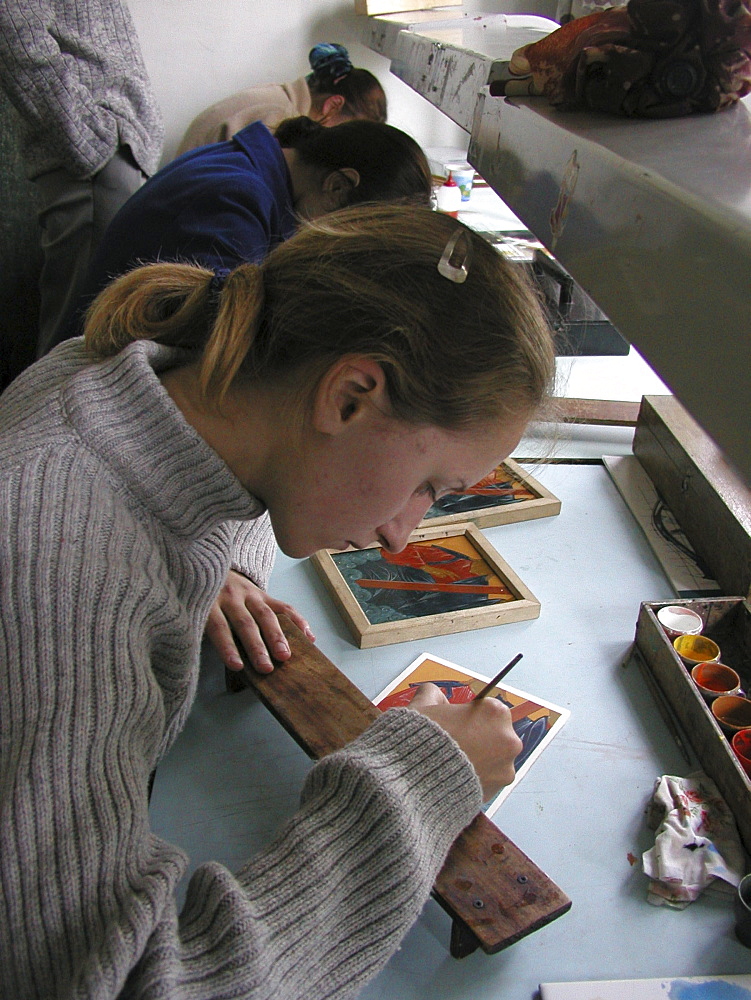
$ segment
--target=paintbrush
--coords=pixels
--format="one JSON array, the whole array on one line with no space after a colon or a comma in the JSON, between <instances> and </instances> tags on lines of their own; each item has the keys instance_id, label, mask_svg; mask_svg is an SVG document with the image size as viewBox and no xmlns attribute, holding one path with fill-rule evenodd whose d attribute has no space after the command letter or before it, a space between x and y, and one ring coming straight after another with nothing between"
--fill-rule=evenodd
<instances>
[{"instance_id":1,"label":"paintbrush","mask_svg":"<svg viewBox=\"0 0 751 1000\"><path fill-rule=\"evenodd\" d=\"M475 701L479 700L487 696L492 689L496 687L499 682L504 678L522 657L523 653L518 653L510 662L499 671L497 675L486 684L475 697Z\"/></svg>"}]
</instances>

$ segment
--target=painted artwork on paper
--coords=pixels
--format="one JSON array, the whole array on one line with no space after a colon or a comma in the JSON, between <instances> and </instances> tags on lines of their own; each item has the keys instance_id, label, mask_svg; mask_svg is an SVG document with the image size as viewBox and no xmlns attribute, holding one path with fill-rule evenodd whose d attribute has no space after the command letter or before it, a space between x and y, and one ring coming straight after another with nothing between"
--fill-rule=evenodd
<instances>
[{"instance_id":1,"label":"painted artwork on paper","mask_svg":"<svg viewBox=\"0 0 751 1000\"><path fill-rule=\"evenodd\" d=\"M540 989L541 1000L751 1000L751 975L716 975L708 976L580 982L542 983Z\"/></svg>"},{"instance_id":2,"label":"painted artwork on paper","mask_svg":"<svg viewBox=\"0 0 751 1000\"><path fill-rule=\"evenodd\" d=\"M507 459L476 484L460 492L448 494L438 499L427 512L422 523L428 525L452 522L456 520L471 520L482 527L554 515L560 512L561 503L554 495L512 459Z\"/></svg>"},{"instance_id":3,"label":"painted artwork on paper","mask_svg":"<svg viewBox=\"0 0 751 1000\"><path fill-rule=\"evenodd\" d=\"M400 553L391 553L380 547L337 553L332 556L335 564L371 624L377 624L486 606L515 600L519 598L496 573L466 535L458 535L439 540L429 540L410 543Z\"/></svg>"},{"instance_id":4,"label":"painted artwork on paper","mask_svg":"<svg viewBox=\"0 0 751 1000\"><path fill-rule=\"evenodd\" d=\"M524 775L533 761L565 723L570 714L568 710L502 682L486 697L494 697L501 701L510 709L513 726L522 743L522 749L515 761L516 776L514 782L502 790L485 808L486 814L491 815ZM471 702L488 681L483 675L433 655L425 653L419 657L374 699L374 703L383 711L390 708L408 706L420 686L428 681L436 684L452 704Z\"/></svg>"}]
</instances>

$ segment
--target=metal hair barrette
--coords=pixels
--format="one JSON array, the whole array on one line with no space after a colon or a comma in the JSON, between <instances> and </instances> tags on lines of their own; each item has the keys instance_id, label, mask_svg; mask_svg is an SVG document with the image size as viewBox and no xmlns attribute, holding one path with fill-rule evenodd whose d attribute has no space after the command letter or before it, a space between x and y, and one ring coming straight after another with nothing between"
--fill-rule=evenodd
<instances>
[{"instance_id":1,"label":"metal hair barrette","mask_svg":"<svg viewBox=\"0 0 751 1000\"><path fill-rule=\"evenodd\" d=\"M445 247L437 266L438 271L441 275L458 284L466 281L468 274L468 267L471 254L471 244L465 230L459 228L450 237ZM463 236L466 248L460 263L452 263L452 259L455 255L457 244Z\"/></svg>"}]
</instances>

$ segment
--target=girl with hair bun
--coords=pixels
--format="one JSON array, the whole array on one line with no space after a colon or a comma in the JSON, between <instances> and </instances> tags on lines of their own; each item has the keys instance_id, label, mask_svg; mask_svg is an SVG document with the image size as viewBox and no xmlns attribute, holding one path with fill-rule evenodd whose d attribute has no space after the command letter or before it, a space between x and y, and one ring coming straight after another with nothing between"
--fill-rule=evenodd
<instances>
[{"instance_id":1,"label":"girl with hair bun","mask_svg":"<svg viewBox=\"0 0 751 1000\"><path fill-rule=\"evenodd\" d=\"M265 593L276 543L292 557L378 542L396 554L436 497L477 481L511 452L548 393L555 366L551 338L535 295L519 272L478 235L446 216L422 208L370 204L343 210L306 225L259 265L245 263L228 274L188 264L156 263L129 271L101 293L87 316L85 338L68 341L21 375L0 398L0 704L4 750L0 760L0 879L5 889L0 915L0 995L11 997L243 997L255 1000L349 1000L382 968L420 912L452 843L487 798L512 780L520 745L507 707L495 699L451 706L437 687L426 685L408 707L385 711L360 738L316 764L305 781L300 809L265 850L234 873L214 861L197 867L180 912L173 894L187 863L181 850L150 832L148 778L179 732L194 698L202 636L206 625L233 668L228 624L235 625L258 671L290 656L274 612L283 610L310 632L303 618ZM229 575L236 597L220 606L215 601Z\"/></svg>"},{"instance_id":2,"label":"girl with hair bun","mask_svg":"<svg viewBox=\"0 0 751 1000\"><path fill-rule=\"evenodd\" d=\"M336 43L319 43L309 53L311 73L290 83L255 86L241 91L214 104L198 115L189 126L178 148L176 156L202 145L226 140L253 121L261 121L273 130L284 118L304 115L328 127L354 118L384 123L387 119L387 98L377 78L366 69L353 67L346 48Z\"/></svg>"}]
</instances>

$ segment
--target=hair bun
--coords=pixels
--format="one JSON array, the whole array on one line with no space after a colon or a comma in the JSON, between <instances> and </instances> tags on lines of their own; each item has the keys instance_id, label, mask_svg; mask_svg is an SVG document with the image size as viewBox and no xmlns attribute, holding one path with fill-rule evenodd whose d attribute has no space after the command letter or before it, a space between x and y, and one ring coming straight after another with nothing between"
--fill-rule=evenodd
<instances>
[{"instance_id":1,"label":"hair bun","mask_svg":"<svg viewBox=\"0 0 751 1000\"><path fill-rule=\"evenodd\" d=\"M310 50L309 57L309 62L315 76L322 81L326 80L335 83L350 73L353 67L346 48L338 43L319 43Z\"/></svg>"}]
</instances>

